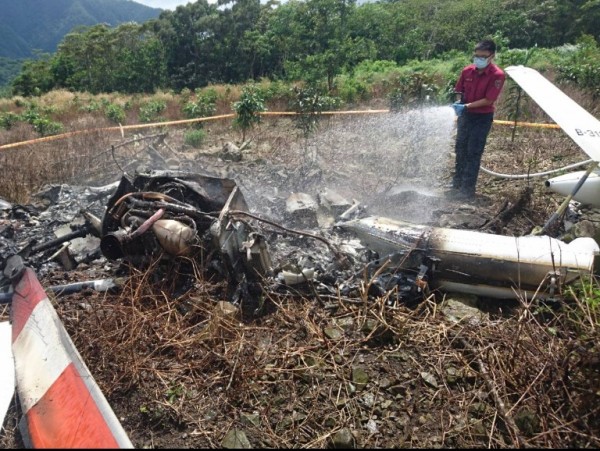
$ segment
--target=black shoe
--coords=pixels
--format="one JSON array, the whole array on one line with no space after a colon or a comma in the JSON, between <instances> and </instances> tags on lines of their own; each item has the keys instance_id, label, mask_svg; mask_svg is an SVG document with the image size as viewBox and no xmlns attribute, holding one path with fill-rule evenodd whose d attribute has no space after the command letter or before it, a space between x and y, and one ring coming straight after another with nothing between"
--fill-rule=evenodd
<instances>
[{"instance_id":1,"label":"black shoe","mask_svg":"<svg viewBox=\"0 0 600 451\"><path fill-rule=\"evenodd\" d=\"M470 201L475 199L475 193L465 191L457 190L450 196L453 200L464 201Z\"/></svg>"}]
</instances>

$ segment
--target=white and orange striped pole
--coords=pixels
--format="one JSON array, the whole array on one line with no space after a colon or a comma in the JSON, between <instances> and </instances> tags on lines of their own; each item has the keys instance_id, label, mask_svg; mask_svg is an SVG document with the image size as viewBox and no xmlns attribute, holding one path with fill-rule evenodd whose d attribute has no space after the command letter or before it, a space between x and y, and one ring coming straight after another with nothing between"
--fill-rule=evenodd
<instances>
[{"instance_id":1,"label":"white and orange striped pole","mask_svg":"<svg viewBox=\"0 0 600 451\"><path fill-rule=\"evenodd\" d=\"M29 439L33 448L133 448L132 444L116 416L85 365L31 268L26 268L14 288L12 307L12 342L18 395L28 428Z\"/></svg>"}]
</instances>

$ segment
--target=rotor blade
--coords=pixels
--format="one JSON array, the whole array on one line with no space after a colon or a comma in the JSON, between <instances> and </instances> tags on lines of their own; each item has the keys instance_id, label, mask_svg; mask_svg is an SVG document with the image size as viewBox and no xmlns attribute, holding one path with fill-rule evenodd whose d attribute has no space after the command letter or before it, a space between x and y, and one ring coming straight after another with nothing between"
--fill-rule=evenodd
<instances>
[{"instance_id":1,"label":"rotor blade","mask_svg":"<svg viewBox=\"0 0 600 451\"><path fill-rule=\"evenodd\" d=\"M504 70L575 142L587 154L593 159L600 162L600 121L569 97L557 87L535 70L524 66L510 66Z\"/></svg>"}]
</instances>

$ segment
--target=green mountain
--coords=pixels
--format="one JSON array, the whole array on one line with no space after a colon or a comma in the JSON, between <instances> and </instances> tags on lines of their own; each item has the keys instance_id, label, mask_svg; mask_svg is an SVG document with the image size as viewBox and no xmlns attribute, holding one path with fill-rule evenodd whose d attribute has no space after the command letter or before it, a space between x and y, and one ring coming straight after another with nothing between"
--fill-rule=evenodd
<instances>
[{"instance_id":1,"label":"green mountain","mask_svg":"<svg viewBox=\"0 0 600 451\"><path fill-rule=\"evenodd\" d=\"M13 59L33 57L35 49L44 52L54 52L61 39L75 27L83 25L94 25L100 23L106 23L112 26L131 21L141 23L158 16L162 10L148 7L130 0L0 0L0 57L5 57Z\"/></svg>"}]
</instances>

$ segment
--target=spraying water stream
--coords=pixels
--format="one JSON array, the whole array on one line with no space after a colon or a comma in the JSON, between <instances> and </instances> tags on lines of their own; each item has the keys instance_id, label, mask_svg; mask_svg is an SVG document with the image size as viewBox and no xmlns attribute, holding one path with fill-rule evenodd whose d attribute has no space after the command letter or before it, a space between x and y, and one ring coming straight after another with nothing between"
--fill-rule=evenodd
<instances>
[{"instance_id":1,"label":"spraying water stream","mask_svg":"<svg viewBox=\"0 0 600 451\"><path fill-rule=\"evenodd\" d=\"M368 208L369 214L377 214L418 223L430 223L435 210L447 203L439 190L451 166L455 124L453 111L445 105L419 108L391 114L323 119L320 128L307 139L299 138L286 153L288 173L283 178L281 171L271 170L267 175L255 171L251 174L239 174L243 185L251 185L255 195L285 197L292 192L302 192L314 195L326 188L334 190L348 199L356 199ZM250 193L248 198L257 208L264 208L265 204ZM289 162L295 161L293 171ZM252 202L253 197L261 205Z\"/></svg>"}]
</instances>

